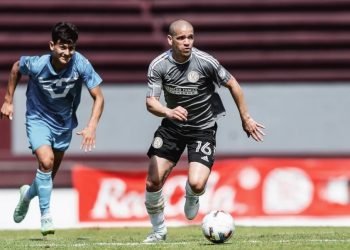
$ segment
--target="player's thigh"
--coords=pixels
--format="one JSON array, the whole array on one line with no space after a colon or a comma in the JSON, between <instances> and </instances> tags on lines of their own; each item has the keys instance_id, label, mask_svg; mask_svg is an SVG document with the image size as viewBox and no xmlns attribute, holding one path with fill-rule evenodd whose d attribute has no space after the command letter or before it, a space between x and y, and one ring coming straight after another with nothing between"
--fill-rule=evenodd
<instances>
[{"instance_id":1,"label":"player's thigh","mask_svg":"<svg viewBox=\"0 0 350 250\"><path fill-rule=\"evenodd\" d=\"M45 145L51 147L54 138L53 137L50 128L45 124L38 120L27 120L26 125L26 130L31 150L34 152L41 147Z\"/></svg>"},{"instance_id":2,"label":"player's thigh","mask_svg":"<svg viewBox=\"0 0 350 250\"><path fill-rule=\"evenodd\" d=\"M64 152L68 149L71 142L72 136L72 130L66 130L68 131L54 132L54 135L55 139L52 146L55 151L56 153L57 151L57 157L60 157L60 153L58 152Z\"/></svg>"},{"instance_id":3,"label":"player's thigh","mask_svg":"<svg viewBox=\"0 0 350 250\"><path fill-rule=\"evenodd\" d=\"M146 186L148 191L156 191L160 190L163 186L167 178L175 165L174 162L170 161L167 159L159 157L155 155L150 158L150 160L147 177Z\"/></svg>"},{"instance_id":4,"label":"player's thigh","mask_svg":"<svg viewBox=\"0 0 350 250\"><path fill-rule=\"evenodd\" d=\"M188 177L188 181L190 185L196 192L200 192L204 189L208 179L211 171L209 167L201 163L197 162L190 162L189 164Z\"/></svg>"},{"instance_id":5,"label":"player's thigh","mask_svg":"<svg viewBox=\"0 0 350 250\"><path fill-rule=\"evenodd\" d=\"M32 151L35 152L40 146L47 145L54 149L58 151L63 151L63 152L67 150L70 144L72 137L72 130L58 131L52 129L46 124L40 120L28 119L26 125L27 130L27 134Z\"/></svg>"},{"instance_id":6,"label":"player's thigh","mask_svg":"<svg viewBox=\"0 0 350 250\"><path fill-rule=\"evenodd\" d=\"M59 166L61 163L63 159L65 152L66 151L59 151L54 149L53 151L54 155L54 167L59 167Z\"/></svg>"},{"instance_id":7,"label":"player's thigh","mask_svg":"<svg viewBox=\"0 0 350 250\"><path fill-rule=\"evenodd\" d=\"M182 136L174 129L167 127L162 124L157 130L154 134L153 142L152 143L147 154L150 159L153 156L157 156L161 158L167 159L168 161L172 162L176 165L182 154L186 146L186 142L184 141Z\"/></svg>"},{"instance_id":8,"label":"player's thigh","mask_svg":"<svg viewBox=\"0 0 350 250\"><path fill-rule=\"evenodd\" d=\"M52 179L54 179L58 170L63 159L64 155L64 153L66 152L62 151L53 150L54 154L54 161L52 173Z\"/></svg>"},{"instance_id":9,"label":"player's thigh","mask_svg":"<svg viewBox=\"0 0 350 250\"><path fill-rule=\"evenodd\" d=\"M39 169L43 171L51 171L54 165L54 154L52 149L51 146L47 145L41 145L40 147L36 149L34 153L38 161L39 165Z\"/></svg>"},{"instance_id":10,"label":"player's thigh","mask_svg":"<svg viewBox=\"0 0 350 250\"><path fill-rule=\"evenodd\" d=\"M215 160L216 138L216 125L214 128L201 131L194 132L188 141L187 147L188 151L188 158L189 162L197 162L207 166L210 170Z\"/></svg>"}]
</instances>

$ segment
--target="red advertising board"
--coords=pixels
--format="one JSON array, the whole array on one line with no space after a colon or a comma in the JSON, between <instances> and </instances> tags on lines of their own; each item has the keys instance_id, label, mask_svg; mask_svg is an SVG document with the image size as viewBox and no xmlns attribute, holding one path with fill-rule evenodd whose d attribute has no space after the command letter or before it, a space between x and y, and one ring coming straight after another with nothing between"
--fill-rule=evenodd
<instances>
[{"instance_id":1,"label":"red advertising board","mask_svg":"<svg viewBox=\"0 0 350 250\"><path fill-rule=\"evenodd\" d=\"M195 221L199 222L207 212L216 209L225 210L237 218L268 216L350 216L350 159L299 159L254 158L250 159L237 159L217 161L214 166L207 184L206 193L200 197L200 211ZM144 194L146 171L104 171L98 168L92 168L81 166L76 166L73 171L73 184L79 195L79 222L148 222L148 217L144 205ZM181 223L188 223L183 214L184 196L184 190L188 171L175 168L169 177L163 189L166 202L165 212L167 220L177 221Z\"/></svg>"}]
</instances>

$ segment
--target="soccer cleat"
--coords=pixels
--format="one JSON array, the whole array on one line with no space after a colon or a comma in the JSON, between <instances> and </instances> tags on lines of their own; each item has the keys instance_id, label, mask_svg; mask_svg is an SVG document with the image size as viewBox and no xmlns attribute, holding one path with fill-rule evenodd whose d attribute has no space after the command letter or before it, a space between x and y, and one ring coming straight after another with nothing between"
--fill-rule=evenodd
<instances>
[{"instance_id":1,"label":"soccer cleat","mask_svg":"<svg viewBox=\"0 0 350 250\"><path fill-rule=\"evenodd\" d=\"M54 226L52 221L52 217L48 214L47 214L41 217L41 232L43 236L45 236L49 234L54 234L55 232Z\"/></svg>"},{"instance_id":2,"label":"soccer cleat","mask_svg":"<svg viewBox=\"0 0 350 250\"><path fill-rule=\"evenodd\" d=\"M162 234L154 232L153 232L147 236L147 238L142 242L145 243L157 243L164 242L166 239L167 234L166 236L166 234Z\"/></svg>"},{"instance_id":3,"label":"soccer cleat","mask_svg":"<svg viewBox=\"0 0 350 250\"><path fill-rule=\"evenodd\" d=\"M186 196L186 199L184 207L184 212L187 219L191 220L195 218L198 212L199 208L199 197L197 196Z\"/></svg>"},{"instance_id":4,"label":"soccer cleat","mask_svg":"<svg viewBox=\"0 0 350 250\"><path fill-rule=\"evenodd\" d=\"M13 216L13 218L16 223L20 223L25 217L28 211L30 201L25 201L24 198L27 191L29 190L30 186L28 185L24 185L20 187L20 198L18 203L15 209Z\"/></svg>"}]
</instances>

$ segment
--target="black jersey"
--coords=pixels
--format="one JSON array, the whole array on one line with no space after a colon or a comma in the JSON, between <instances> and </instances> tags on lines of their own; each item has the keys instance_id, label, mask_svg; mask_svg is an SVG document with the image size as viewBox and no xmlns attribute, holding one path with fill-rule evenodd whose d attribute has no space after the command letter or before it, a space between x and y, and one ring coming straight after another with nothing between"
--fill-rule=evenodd
<instances>
[{"instance_id":1,"label":"black jersey","mask_svg":"<svg viewBox=\"0 0 350 250\"><path fill-rule=\"evenodd\" d=\"M172 51L168 50L153 60L149 66L148 73L148 88L147 97L155 96L160 97L163 90L167 108L174 108L180 105L188 111L187 122L172 120L172 122L179 127L189 129L201 129L213 127L218 117L225 114L225 110L220 97L216 91L216 88L227 83L232 75L223 67L219 63L215 58L208 54L195 48L192 48L192 53L189 59L183 63L176 62L172 57Z\"/></svg>"}]
</instances>

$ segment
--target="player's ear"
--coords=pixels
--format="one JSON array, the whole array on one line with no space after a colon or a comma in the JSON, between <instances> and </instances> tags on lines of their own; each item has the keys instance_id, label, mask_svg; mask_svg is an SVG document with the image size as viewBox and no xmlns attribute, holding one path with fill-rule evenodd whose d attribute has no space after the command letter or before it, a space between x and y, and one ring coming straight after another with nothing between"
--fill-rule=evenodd
<instances>
[{"instance_id":1,"label":"player's ear","mask_svg":"<svg viewBox=\"0 0 350 250\"><path fill-rule=\"evenodd\" d=\"M171 35L167 35L167 36L168 43L171 47L173 43L173 39Z\"/></svg>"},{"instance_id":2,"label":"player's ear","mask_svg":"<svg viewBox=\"0 0 350 250\"><path fill-rule=\"evenodd\" d=\"M49 47L52 52L54 49L54 42L52 41L49 42Z\"/></svg>"}]
</instances>

